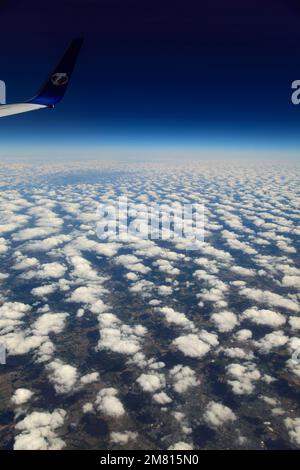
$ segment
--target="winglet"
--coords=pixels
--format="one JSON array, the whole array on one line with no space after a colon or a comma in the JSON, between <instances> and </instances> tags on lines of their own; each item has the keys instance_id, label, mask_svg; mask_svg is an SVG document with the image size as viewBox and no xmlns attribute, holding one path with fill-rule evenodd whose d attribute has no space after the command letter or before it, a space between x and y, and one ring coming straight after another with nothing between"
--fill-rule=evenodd
<instances>
[{"instance_id":1,"label":"winglet","mask_svg":"<svg viewBox=\"0 0 300 470\"><path fill-rule=\"evenodd\" d=\"M72 40L69 46L61 59L35 97L28 101L28 103L43 105L53 107L62 100L64 96L76 63L77 58L83 42L83 38L77 38Z\"/></svg>"}]
</instances>

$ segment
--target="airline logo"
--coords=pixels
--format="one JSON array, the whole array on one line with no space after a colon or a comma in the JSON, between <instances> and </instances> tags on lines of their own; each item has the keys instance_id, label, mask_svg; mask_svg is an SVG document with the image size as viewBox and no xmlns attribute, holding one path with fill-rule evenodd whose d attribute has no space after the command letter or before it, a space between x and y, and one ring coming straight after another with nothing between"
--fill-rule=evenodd
<instances>
[{"instance_id":1,"label":"airline logo","mask_svg":"<svg viewBox=\"0 0 300 470\"><path fill-rule=\"evenodd\" d=\"M67 84L69 80L68 75L65 73L56 73L52 75L51 80L52 84L56 86L62 86Z\"/></svg>"}]
</instances>

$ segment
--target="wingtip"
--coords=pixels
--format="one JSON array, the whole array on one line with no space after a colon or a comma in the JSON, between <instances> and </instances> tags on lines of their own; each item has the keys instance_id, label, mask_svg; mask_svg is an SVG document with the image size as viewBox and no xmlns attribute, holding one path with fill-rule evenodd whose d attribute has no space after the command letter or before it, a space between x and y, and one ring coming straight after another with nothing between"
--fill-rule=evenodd
<instances>
[{"instance_id":1,"label":"wingtip","mask_svg":"<svg viewBox=\"0 0 300 470\"><path fill-rule=\"evenodd\" d=\"M65 51L63 56L49 76L45 84L41 88L37 95L32 99L28 101L31 103L36 103L46 105L46 106L59 103L63 98L67 88L76 63L78 55L80 51L83 40L83 37L77 37L72 39L68 47ZM53 81L53 78L57 77L62 76L63 81L60 83Z\"/></svg>"}]
</instances>

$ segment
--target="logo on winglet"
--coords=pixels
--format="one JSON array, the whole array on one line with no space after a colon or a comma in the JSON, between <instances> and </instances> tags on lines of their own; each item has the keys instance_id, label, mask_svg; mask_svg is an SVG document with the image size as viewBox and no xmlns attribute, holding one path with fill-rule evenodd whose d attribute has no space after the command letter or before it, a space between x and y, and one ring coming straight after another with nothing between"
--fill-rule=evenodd
<instances>
[{"instance_id":1,"label":"logo on winglet","mask_svg":"<svg viewBox=\"0 0 300 470\"><path fill-rule=\"evenodd\" d=\"M53 85L58 86L62 86L67 84L69 80L69 78L67 74L65 73L56 73L51 76L51 81Z\"/></svg>"}]
</instances>

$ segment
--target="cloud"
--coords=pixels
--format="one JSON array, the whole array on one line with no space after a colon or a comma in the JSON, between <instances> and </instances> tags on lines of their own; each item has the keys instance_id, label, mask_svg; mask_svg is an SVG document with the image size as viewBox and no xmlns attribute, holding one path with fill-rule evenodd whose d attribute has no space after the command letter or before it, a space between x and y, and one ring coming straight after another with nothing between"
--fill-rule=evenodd
<instances>
[{"instance_id":1,"label":"cloud","mask_svg":"<svg viewBox=\"0 0 300 470\"><path fill-rule=\"evenodd\" d=\"M103 256L111 257L115 256L119 249L121 245L116 243L101 243L98 241L90 239L85 236L79 236L74 239L71 243L69 247L78 253L84 251L92 252L98 255ZM93 216L94 218L94 213Z\"/></svg>"},{"instance_id":2,"label":"cloud","mask_svg":"<svg viewBox=\"0 0 300 470\"><path fill-rule=\"evenodd\" d=\"M118 391L113 388L103 388L97 395L95 403L97 407L97 409L106 415L113 418L119 418L125 414L125 410L121 402L117 397Z\"/></svg>"},{"instance_id":3,"label":"cloud","mask_svg":"<svg viewBox=\"0 0 300 470\"><path fill-rule=\"evenodd\" d=\"M164 296L168 296L172 294L173 290L171 286L162 285L158 287L158 295Z\"/></svg>"},{"instance_id":4,"label":"cloud","mask_svg":"<svg viewBox=\"0 0 300 470\"><path fill-rule=\"evenodd\" d=\"M232 312L228 311L220 311L222 312L215 313L211 316L211 320L213 321L220 332L227 332L232 331L237 324L238 324L238 320L236 315Z\"/></svg>"},{"instance_id":5,"label":"cloud","mask_svg":"<svg viewBox=\"0 0 300 470\"><path fill-rule=\"evenodd\" d=\"M105 256L108 257L113 257L118 251L121 245L113 242L109 243L100 243L98 242L95 247L95 252L99 255Z\"/></svg>"},{"instance_id":6,"label":"cloud","mask_svg":"<svg viewBox=\"0 0 300 470\"><path fill-rule=\"evenodd\" d=\"M221 261L230 261L232 258L231 254L222 250L216 248L212 246L205 242L201 244L201 251L207 256L211 256Z\"/></svg>"},{"instance_id":7,"label":"cloud","mask_svg":"<svg viewBox=\"0 0 300 470\"><path fill-rule=\"evenodd\" d=\"M289 338L283 333L284 332L280 330L268 334L266 335L258 341L255 342L255 345L259 348L260 352L264 353L268 353L275 348L279 348L286 345L288 341Z\"/></svg>"},{"instance_id":8,"label":"cloud","mask_svg":"<svg viewBox=\"0 0 300 470\"><path fill-rule=\"evenodd\" d=\"M141 295L146 297L149 296L154 286L154 284L153 282L143 279L133 284L129 289L130 292Z\"/></svg>"},{"instance_id":9,"label":"cloud","mask_svg":"<svg viewBox=\"0 0 300 470\"><path fill-rule=\"evenodd\" d=\"M65 326L66 319L69 315L66 313L45 313L39 317L33 324L33 333L37 335L47 335L51 332L58 334L58 333L62 332Z\"/></svg>"},{"instance_id":10,"label":"cloud","mask_svg":"<svg viewBox=\"0 0 300 470\"><path fill-rule=\"evenodd\" d=\"M149 273L150 269L150 268L145 266L140 262L139 258L134 255L122 255L115 258L115 263L120 264L125 267L129 270L143 274Z\"/></svg>"},{"instance_id":11,"label":"cloud","mask_svg":"<svg viewBox=\"0 0 300 470\"><path fill-rule=\"evenodd\" d=\"M130 272L125 275L126 279L128 279L130 281L137 281L139 279L138 275L132 272Z\"/></svg>"},{"instance_id":12,"label":"cloud","mask_svg":"<svg viewBox=\"0 0 300 470\"><path fill-rule=\"evenodd\" d=\"M174 267L168 260L164 259L159 259L153 263L153 265L158 267L159 271L166 273L173 276L176 276L180 274L180 270L179 269Z\"/></svg>"},{"instance_id":13,"label":"cloud","mask_svg":"<svg viewBox=\"0 0 300 470\"><path fill-rule=\"evenodd\" d=\"M281 296L278 294L253 288L245 288L240 290L240 295L245 297L255 302L265 304L274 307L279 307L296 312L300 311L299 305L294 301Z\"/></svg>"},{"instance_id":14,"label":"cloud","mask_svg":"<svg viewBox=\"0 0 300 470\"><path fill-rule=\"evenodd\" d=\"M176 312L173 308L169 307L163 307L158 309L161 314L163 314L165 319L167 323L173 324L178 326L182 326L184 328L194 328L194 324L186 317L184 313Z\"/></svg>"},{"instance_id":15,"label":"cloud","mask_svg":"<svg viewBox=\"0 0 300 470\"><path fill-rule=\"evenodd\" d=\"M181 336L172 341L172 345L176 348L180 350L185 356L196 358L200 358L206 355L212 347L208 343L203 341L195 334L189 334L187 335Z\"/></svg>"},{"instance_id":16,"label":"cloud","mask_svg":"<svg viewBox=\"0 0 300 470\"><path fill-rule=\"evenodd\" d=\"M0 329L2 335L11 331L14 331L17 326L22 324L22 318L30 312L31 308L29 305L19 302L5 302L0 308Z\"/></svg>"},{"instance_id":17,"label":"cloud","mask_svg":"<svg viewBox=\"0 0 300 470\"><path fill-rule=\"evenodd\" d=\"M226 242L226 243L230 248L235 250L239 250L249 255L253 255L257 254L257 251L246 243L236 239L228 239Z\"/></svg>"},{"instance_id":18,"label":"cloud","mask_svg":"<svg viewBox=\"0 0 300 470\"><path fill-rule=\"evenodd\" d=\"M33 393L31 390L24 388L19 388L17 389L16 389L11 399L11 400L16 406L22 405L28 402L33 395Z\"/></svg>"},{"instance_id":19,"label":"cloud","mask_svg":"<svg viewBox=\"0 0 300 470\"><path fill-rule=\"evenodd\" d=\"M44 342L45 338L40 336L31 336L33 335L26 336L26 332L21 331L17 331L14 333L9 333L5 335L5 344L9 355L15 356L16 355L21 355L25 354L34 349L38 348Z\"/></svg>"},{"instance_id":20,"label":"cloud","mask_svg":"<svg viewBox=\"0 0 300 470\"><path fill-rule=\"evenodd\" d=\"M19 224L13 223L3 223L5 224L0 224L0 234L6 234L4 233L15 231L19 226Z\"/></svg>"},{"instance_id":21,"label":"cloud","mask_svg":"<svg viewBox=\"0 0 300 470\"><path fill-rule=\"evenodd\" d=\"M55 248L69 241L70 239L69 235L62 234L46 238L42 240L34 240L30 242L27 242L24 246L24 250L26 251L37 252L48 252L54 248Z\"/></svg>"},{"instance_id":22,"label":"cloud","mask_svg":"<svg viewBox=\"0 0 300 470\"><path fill-rule=\"evenodd\" d=\"M100 285L97 282L97 285L83 286L81 286L75 289L67 299L68 302L81 303L91 305L95 304L100 298L106 290Z\"/></svg>"},{"instance_id":23,"label":"cloud","mask_svg":"<svg viewBox=\"0 0 300 470\"><path fill-rule=\"evenodd\" d=\"M31 290L31 294L37 297L44 297L56 291L58 287L57 284L53 283L54 284L50 284L42 286L41 286L34 288Z\"/></svg>"},{"instance_id":24,"label":"cloud","mask_svg":"<svg viewBox=\"0 0 300 470\"><path fill-rule=\"evenodd\" d=\"M99 373L97 372L93 372L85 375L80 378L80 382L85 385L88 384L95 382L99 380Z\"/></svg>"},{"instance_id":25,"label":"cloud","mask_svg":"<svg viewBox=\"0 0 300 470\"><path fill-rule=\"evenodd\" d=\"M137 440L138 434L138 433L130 431L125 431L121 432L111 432L110 437L110 442L113 444L124 445L128 444L128 442Z\"/></svg>"},{"instance_id":26,"label":"cloud","mask_svg":"<svg viewBox=\"0 0 300 470\"><path fill-rule=\"evenodd\" d=\"M14 450L61 450L65 445L63 440L56 436L55 432L57 428L61 427L64 423L66 412L61 409L57 409L52 412L39 412L35 411L28 415L21 421L17 423L15 427L17 431L22 431L15 437Z\"/></svg>"},{"instance_id":27,"label":"cloud","mask_svg":"<svg viewBox=\"0 0 300 470\"><path fill-rule=\"evenodd\" d=\"M78 374L77 369L73 366L64 363L60 360L57 359L47 364L46 369L50 372L49 378L51 382L54 386L55 390L58 394L62 394L69 393L75 390L75 388L78 378Z\"/></svg>"},{"instance_id":28,"label":"cloud","mask_svg":"<svg viewBox=\"0 0 300 470\"><path fill-rule=\"evenodd\" d=\"M230 270L236 274L237 274L244 277L251 277L255 276L255 270L239 266L234 266L230 267Z\"/></svg>"},{"instance_id":29,"label":"cloud","mask_svg":"<svg viewBox=\"0 0 300 470\"><path fill-rule=\"evenodd\" d=\"M36 227L32 228L28 228L16 233L11 238L15 241L23 241L30 240L36 238L42 238L48 235L57 231L57 228L53 227L52 228L48 227Z\"/></svg>"},{"instance_id":30,"label":"cloud","mask_svg":"<svg viewBox=\"0 0 300 470\"><path fill-rule=\"evenodd\" d=\"M140 375L140 376L137 380L137 381L143 390L144 391L152 393L156 392L161 389L164 388L166 384L165 379L163 374L156 373L156 374L152 373L146 374L144 373Z\"/></svg>"},{"instance_id":31,"label":"cloud","mask_svg":"<svg viewBox=\"0 0 300 470\"><path fill-rule=\"evenodd\" d=\"M180 441L172 445L167 449L170 450L177 450L175 451L182 450L193 450L193 446L191 444L183 442L184 441Z\"/></svg>"},{"instance_id":32,"label":"cloud","mask_svg":"<svg viewBox=\"0 0 300 470\"><path fill-rule=\"evenodd\" d=\"M194 277L199 281L204 282L207 287L206 290L202 288L202 292L196 295L199 298L204 302L215 302L216 306L223 307L228 304L224 300L228 290L228 286L222 281L215 276L206 272L207 271L203 270L196 270L194 273Z\"/></svg>"},{"instance_id":33,"label":"cloud","mask_svg":"<svg viewBox=\"0 0 300 470\"><path fill-rule=\"evenodd\" d=\"M242 330L238 330L235 334L235 337L237 341L242 342L246 341L252 338L252 331L248 329L240 329Z\"/></svg>"},{"instance_id":34,"label":"cloud","mask_svg":"<svg viewBox=\"0 0 300 470\"><path fill-rule=\"evenodd\" d=\"M184 393L190 388L199 385L200 381L196 377L195 373L190 367L181 365L180 364L173 367L170 371L170 376L172 380L174 389L178 393Z\"/></svg>"},{"instance_id":35,"label":"cloud","mask_svg":"<svg viewBox=\"0 0 300 470\"><path fill-rule=\"evenodd\" d=\"M300 349L300 338L297 336L291 336L287 344L287 347L290 354L292 355L295 353L297 354ZM293 361L294 363L295 366L295 361ZM300 363L299 364L300 366Z\"/></svg>"},{"instance_id":36,"label":"cloud","mask_svg":"<svg viewBox=\"0 0 300 470\"><path fill-rule=\"evenodd\" d=\"M30 306L19 302L6 302L0 308L0 328L1 338L6 347L8 355L20 355L25 354L32 350L40 347L47 342L48 338L43 328L45 328L45 321L36 320L33 324L31 329L24 327L23 317L28 318L28 315L31 310ZM59 314L59 317L52 317L56 324L52 323L48 330L54 332L61 331L66 314Z\"/></svg>"},{"instance_id":37,"label":"cloud","mask_svg":"<svg viewBox=\"0 0 300 470\"><path fill-rule=\"evenodd\" d=\"M99 316L100 338L97 347L98 350L109 350L118 353L132 356L133 355L140 351L143 338L147 332L146 328L141 325L130 326L122 323L114 314L109 313L105 313Z\"/></svg>"},{"instance_id":38,"label":"cloud","mask_svg":"<svg viewBox=\"0 0 300 470\"><path fill-rule=\"evenodd\" d=\"M85 413L92 413L96 410L94 410L94 406L93 403L88 402L84 404L82 408L84 414Z\"/></svg>"},{"instance_id":39,"label":"cloud","mask_svg":"<svg viewBox=\"0 0 300 470\"><path fill-rule=\"evenodd\" d=\"M292 443L300 447L300 417L298 417L293 419L291 418L286 418L284 421L285 425L288 430L289 436L291 440Z\"/></svg>"},{"instance_id":40,"label":"cloud","mask_svg":"<svg viewBox=\"0 0 300 470\"><path fill-rule=\"evenodd\" d=\"M242 349L238 347L230 347L228 348L221 348L221 350L223 350L226 357L246 360L252 360L254 359L254 355L251 351L247 352Z\"/></svg>"},{"instance_id":41,"label":"cloud","mask_svg":"<svg viewBox=\"0 0 300 470\"><path fill-rule=\"evenodd\" d=\"M259 398L269 405L271 406L275 406L279 403L277 399L270 397L262 395Z\"/></svg>"},{"instance_id":42,"label":"cloud","mask_svg":"<svg viewBox=\"0 0 300 470\"><path fill-rule=\"evenodd\" d=\"M172 400L166 393L162 391L163 392L159 392L152 395L154 396L152 397L155 402L162 405L166 405L172 402Z\"/></svg>"},{"instance_id":43,"label":"cloud","mask_svg":"<svg viewBox=\"0 0 300 470\"><path fill-rule=\"evenodd\" d=\"M46 337L43 342L39 345L38 349L35 352L35 359L37 363L42 363L50 361L55 351L55 347L52 341L47 337Z\"/></svg>"},{"instance_id":44,"label":"cloud","mask_svg":"<svg viewBox=\"0 0 300 470\"><path fill-rule=\"evenodd\" d=\"M0 237L0 255L6 253L8 250L8 242L2 237Z\"/></svg>"},{"instance_id":45,"label":"cloud","mask_svg":"<svg viewBox=\"0 0 300 470\"><path fill-rule=\"evenodd\" d=\"M231 409L224 405L213 401L210 401L207 406L203 416L205 422L209 425L213 427L219 427L225 424L225 423L232 422L236 420L236 416Z\"/></svg>"},{"instance_id":46,"label":"cloud","mask_svg":"<svg viewBox=\"0 0 300 470\"><path fill-rule=\"evenodd\" d=\"M286 365L289 371L295 375L299 378L300 378L300 363L295 361L295 360L291 358L292 359L290 359L286 361Z\"/></svg>"},{"instance_id":47,"label":"cloud","mask_svg":"<svg viewBox=\"0 0 300 470\"><path fill-rule=\"evenodd\" d=\"M208 343L211 346L217 346L219 343L217 334L208 332L205 330L203 329L198 332L198 334L199 338L204 341Z\"/></svg>"},{"instance_id":48,"label":"cloud","mask_svg":"<svg viewBox=\"0 0 300 470\"><path fill-rule=\"evenodd\" d=\"M279 327L285 324L286 320L285 316L277 312L269 310L260 310L255 307L246 310L242 313L241 318L243 320L248 320L258 325L264 325L269 326L275 328Z\"/></svg>"},{"instance_id":49,"label":"cloud","mask_svg":"<svg viewBox=\"0 0 300 470\"><path fill-rule=\"evenodd\" d=\"M239 395L249 395L254 391L255 387L255 382L261 378L261 374L256 368L255 364L249 363L242 365L237 363L233 363L226 367L226 371L230 378L227 382L231 387L234 394Z\"/></svg>"},{"instance_id":50,"label":"cloud","mask_svg":"<svg viewBox=\"0 0 300 470\"><path fill-rule=\"evenodd\" d=\"M24 270L37 266L39 263L38 259L33 257L31 258L21 256L17 258L17 262L13 267L13 269L18 270Z\"/></svg>"},{"instance_id":51,"label":"cloud","mask_svg":"<svg viewBox=\"0 0 300 470\"><path fill-rule=\"evenodd\" d=\"M32 350L38 350L36 354L39 363L50 359L55 349L48 336L51 333L59 334L64 328L66 319L68 315L65 313L53 313L47 312L49 306L43 310L47 313L40 316L28 327L24 326L23 317L28 315L31 309L28 305L17 302L7 302L0 309L0 332L7 349L8 355L20 355L25 354Z\"/></svg>"},{"instance_id":52,"label":"cloud","mask_svg":"<svg viewBox=\"0 0 300 470\"><path fill-rule=\"evenodd\" d=\"M300 291L300 277L299 275L295 276L289 275L285 275L282 280L282 285L285 287L290 287L292 288Z\"/></svg>"},{"instance_id":53,"label":"cloud","mask_svg":"<svg viewBox=\"0 0 300 470\"><path fill-rule=\"evenodd\" d=\"M78 256L73 256L69 257L69 261L73 266L74 268L71 274L72 274L73 277L77 277L83 280L86 280L95 281L98 279L98 275L96 270L95 270L91 267L91 263L86 260L86 259L82 257L77 255Z\"/></svg>"},{"instance_id":54,"label":"cloud","mask_svg":"<svg viewBox=\"0 0 300 470\"><path fill-rule=\"evenodd\" d=\"M292 330L300 330L300 317L292 316L290 316L289 319L289 323L291 327Z\"/></svg>"},{"instance_id":55,"label":"cloud","mask_svg":"<svg viewBox=\"0 0 300 470\"><path fill-rule=\"evenodd\" d=\"M26 273L26 279L35 278L43 279L52 278L62 278L64 275L66 271L66 267L61 264L57 262L50 262L52 263L47 263L41 266L41 268L36 271L31 270Z\"/></svg>"}]
</instances>

